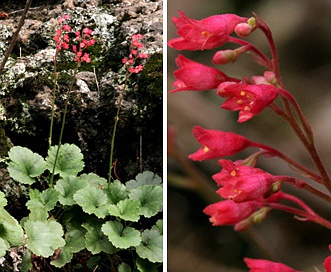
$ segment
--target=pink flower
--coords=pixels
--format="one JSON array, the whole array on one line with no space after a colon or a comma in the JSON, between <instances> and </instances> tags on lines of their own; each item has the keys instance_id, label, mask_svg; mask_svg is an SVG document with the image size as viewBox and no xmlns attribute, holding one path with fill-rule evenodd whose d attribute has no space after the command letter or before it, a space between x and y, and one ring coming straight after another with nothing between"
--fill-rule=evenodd
<instances>
[{"instance_id":1,"label":"pink flower","mask_svg":"<svg viewBox=\"0 0 331 272\"><path fill-rule=\"evenodd\" d=\"M274 262L266 260L262 260L256 259L256 260L248 258L245 258L244 260L247 265L250 269L249 271L252 272L263 272L267 271L278 272L301 272L296 270L295 270L281 263Z\"/></svg>"},{"instance_id":2,"label":"pink flower","mask_svg":"<svg viewBox=\"0 0 331 272\"><path fill-rule=\"evenodd\" d=\"M280 92L279 89L272 85L267 84L253 85L235 83L233 84L227 82L219 85L217 90L217 94L228 99L223 103L221 107L225 109L232 110L239 110L239 115L238 122L244 122L250 119L261 112L264 108L271 104Z\"/></svg>"},{"instance_id":3,"label":"pink flower","mask_svg":"<svg viewBox=\"0 0 331 272\"><path fill-rule=\"evenodd\" d=\"M67 24L62 26L63 30L67 31L68 33L71 29L71 27Z\"/></svg>"},{"instance_id":4,"label":"pink flower","mask_svg":"<svg viewBox=\"0 0 331 272\"><path fill-rule=\"evenodd\" d=\"M220 46L227 42L230 34L233 32L236 25L243 22L247 22L248 18L240 17L234 14L228 14L216 15L200 20L191 19L187 17L183 12L179 11L181 18L173 17L172 20L178 29L177 33L181 37L173 39L168 42L168 45L178 50L197 50L212 49Z\"/></svg>"},{"instance_id":5,"label":"pink flower","mask_svg":"<svg viewBox=\"0 0 331 272\"><path fill-rule=\"evenodd\" d=\"M221 196L232 200L236 202L241 202L259 199L264 197L271 193L273 183L277 181L272 175L260 169L249 166L242 165L238 163L222 159L224 160L219 160L219 164L224 168L218 173L212 176L216 182L218 186L223 186L216 192Z\"/></svg>"},{"instance_id":6,"label":"pink flower","mask_svg":"<svg viewBox=\"0 0 331 272\"><path fill-rule=\"evenodd\" d=\"M181 55L176 58L176 62L179 68L173 73L177 79L173 85L177 88L170 92L175 92L189 90L195 90L197 91L202 90L215 89L221 82L233 80L219 70L199 63L191 60Z\"/></svg>"},{"instance_id":7,"label":"pink flower","mask_svg":"<svg viewBox=\"0 0 331 272\"><path fill-rule=\"evenodd\" d=\"M324 260L323 264L326 271L327 272L331 272L331 256L329 256ZM331 250L331 245L329 245L329 250Z\"/></svg>"},{"instance_id":8,"label":"pink flower","mask_svg":"<svg viewBox=\"0 0 331 272\"><path fill-rule=\"evenodd\" d=\"M211 216L209 220L212 224L214 226L233 225L237 224L246 219L254 212L260 207L260 203L253 201L249 201L241 203L236 203L231 200L225 200L207 206L203 211L207 215Z\"/></svg>"},{"instance_id":9,"label":"pink flower","mask_svg":"<svg viewBox=\"0 0 331 272\"><path fill-rule=\"evenodd\" d=\"M88 28L84 28L82 32L83 32L83 34L87 35L85 36L90 36L92 33L94 31Z\"/></svg>"},{"instance_id":10,"label":"pink flower","mask_svg":"<svg viewBox=\"0 0 331 272\"><path fill-rule=\"evenodd\" d=\"M143 53L139 53L137 57L137 58L144 59L148 58L148 54Z\"/></svg>"},{"instance_id":11,"label":"pink flower","mask_svg":"<svg viewBox=\"0 0 331 272\"><path fill-rule=\"evenodd\" d=\"M83 53L85 54L81 57L81 61L84 62L84 61L88 63L92 62L91 61L91 58L90 58L88 53Z\"/></svg>"},{"instance_id":12,"label":"pink flower","mask_svg":"<svg viewBox=\"0 0 331 272\"><path fill-rule=\"evenodd\" d=\"M143 70L143 65L139 64L138 66L134 67L130 67L129 70L130 73L138 73Z\"/></svg>"},{"instance_id":13,"label":"pink flower","mask_svg":"<svg viewBox=\"0 0 331 272\"><path fill-rule=\"evenodd\" d=\"M242 136L235 133L204 129L199 126L195 126L192 131L194 135L198 141L203 147L195 153L190 155L189 158L196 161L201 161L207 159L222 158L220 157L229 156L241 151L252 144L249 140Z\"/></svg>"}]
</instances>

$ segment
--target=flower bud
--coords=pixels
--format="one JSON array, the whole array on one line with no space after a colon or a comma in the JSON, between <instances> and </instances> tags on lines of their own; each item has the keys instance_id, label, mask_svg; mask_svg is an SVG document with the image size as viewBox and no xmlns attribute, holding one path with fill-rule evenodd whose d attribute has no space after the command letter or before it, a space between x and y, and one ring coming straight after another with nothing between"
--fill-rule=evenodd
<instances>
[{"instance_id":1,"label":"flower bud","mask_svg":"<svg viewBox=\"0 0 331 272\"><path fill-rule=\"evenodd\" d=\"M235 33L240 37L246 37L248 36L255 30L256 26L256 22L254 17L250 17L252 18L248 19L247 23L239 23L235 28Z\"/></svg>"},{"instance_id":2,"label":"flower bud","mask_svg":"<svg viewBox=\"0 0 331 272\"><path fill-rule=\"evenodd\" d=\"M252 79L253 83L257 85L264 84L270 84L266 79L264 76L253 76Z\"/></svg>"},{"instance_id":3,"label":"flower bud","mask_svg":"<svg viewBox=\"0 0 331 272\"><path fill-rule=\"evenodd\" d=\"M246 37L250 35L252 31L253 28L247 23L242 23L238 24L235 28L235 33L240 37Z\"/></svg>"},{"instance_id":4,"label":"flower bud","mask_svg":"<svg viewBox=\"0 0 331 272\"><path fill-rule=\"evenodd\" d=\"M270 71L265 71L264 74L264 78L265 78L267 82L271 83L272 85L276 85L277 83L277 79L275 73Z\"/></svg>"},{"instance_id":5,"label":"flower bud","mask_svg":"<svg viewBox=\"0 0 331 272\"><path fill-rule=\"evenodd\" d=\"M227 64L231 62L233 63L234 62L237 60L238 54L236 50L233 50L229 49L227 50L223 50L217 51L214 55L212 59L212 62L215 64Z\"/></svg>"}]
</instances>

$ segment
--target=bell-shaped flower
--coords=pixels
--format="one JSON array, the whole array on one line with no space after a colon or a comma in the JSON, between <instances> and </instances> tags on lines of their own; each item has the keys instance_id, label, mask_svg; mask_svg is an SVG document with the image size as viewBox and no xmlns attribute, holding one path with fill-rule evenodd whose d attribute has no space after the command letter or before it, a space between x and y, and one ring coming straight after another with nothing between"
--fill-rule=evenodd
<instances>
[{"instance_id":1,"label":"bell-shaped flower","mask_svg":"<svg viewBox=\"0 0 331 272\"><path fill-rule=\"evenodd\" d=\"M232 83L226 82L219 85L217 90L217 94L227 99L222 105L221 107L228 110L239 111L239 115L238 122L244 122L250 119L261 112L265 108L274 101L275 98L280 94L280 90L274 86L269 84L252 85L243 83Z\"/></svg>"},{"instance_id":2,"label":"bell-shaped flower","mask_svg":"<svg viewBox=\"0 0 331 272\"><path fill-rule=\"evenodd\" d=\"M225 132L217 130L213 130L205 129L199 126L195 126L192 131L194 135L202 146L198 151L190 155L189 158L196 161L201 161L207 159L221 158L225 156L229 156L241 151L247 147L253 144L246 138L242 136L235 133L229 132Z\"/></svg>"},{"instance_id":3,"label":"bell-shaped flower","mask_svg":"<svg viewBox=\"0 0 331 272\"><path fill-rule=\"evenodd\" d=\"M323 263L324 267L326 272L331 272L331 256L330 256L326 257L326 258ZM331 252L331 245L329 245L329 249Z\"/></svg>"},{"instance_id":4,"label":"bell-shaped flower","mask_svg":"<svg viewBox=\"0 0 331 272\"><path fill-rule=\"evenodd\" d=\"M230 199L236 202L241 202L255 200L260 198L267 197L272 193L273 187L272 185L277 182L277 178L261 169L249 166L242 165L238 163L222 159L224 160L219 160L219 164L224 168L218 173L212 176L216 182L218 186L223 186L216 192L224 198Z\"/></svg>"},{"instance_id":5,"label":"bell-shaped flower","mask_svg":"<svg viewBox=\"0 0 331 272\"><path fill-rule=\"evenodd\" d=\"M211 16L201 20L197 20L193 19L187 17L183 12L179 11L181 17L173 17L172 19L174 23L178 30L177 32L180 37L172 39L168 43L169 46L174 48L178 50L198 50L211 49L222 46L224 44L228 41L230 35L234 30L236 26L240 23L247 22L248 18L243 17L233 14L227 14L217 15Z\"/></svg>"},{"instance_id":6,"label":"bell-shaped flower","mask_svg":"<svg viewBox=\"0 0 331 272\"><path fill-rule=\"evenodd\" d=\"M284 264L276 262L269 261L267 260L255 259L245 258L244 260L248 267L250 268L249 272L263 272L267 271L278 272L300 272L300 271L292 269Z\"/></svg>"},{"instance_id":7,"label":"bell-shaped flower","mask_svg":"<svg viewBox=\"0 0 331 272\"><path fill-rule=\"evenodd\" d=\"M249 201L241 203L237 203L231 200L225 200L209 205L202 211L206 214L210 216L209 220L213 226L234 225L246 219L253 213L261 206L259 202L253 201Z\"/></svg>"},{"instance_id":8,"label":"bell-shaped flower","mask_svg":"<svg viewBox=\"0 0 331 272\"><path fill-rule=\"evenodd\" d=\"M176 58L176 62L179 68L173 73L177 79L173 84L175 89L170 92L177 92L181 91L190 90L196 91L205 90L215 89L223 82L236 80L229 77L217 69L199 63L191 60L181 55Z\"/></svg>"}]
</instances>

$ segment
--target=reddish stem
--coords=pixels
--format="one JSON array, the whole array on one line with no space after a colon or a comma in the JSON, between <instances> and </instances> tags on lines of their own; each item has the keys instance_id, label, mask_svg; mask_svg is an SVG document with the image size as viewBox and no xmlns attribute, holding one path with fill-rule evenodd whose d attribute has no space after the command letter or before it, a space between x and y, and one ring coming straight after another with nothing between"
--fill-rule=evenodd
<instances>
[{"instance_id":1,"label":"reddish stem","mask_svg":"<svg viewBox=\"0 0 331 272\"><path fill-rule=\"evenodd\" d=\"M260 143L252 142L251 141L251 146L254 146L262 149L266 151L268 151L269 154L273 156L277 156L296 168L302 171L312 179L320 183L321 183L321 177L309 169L298 163L292 159L288 157L284 154L277 150L269 146Z\"/></svg>"}]
</instances>

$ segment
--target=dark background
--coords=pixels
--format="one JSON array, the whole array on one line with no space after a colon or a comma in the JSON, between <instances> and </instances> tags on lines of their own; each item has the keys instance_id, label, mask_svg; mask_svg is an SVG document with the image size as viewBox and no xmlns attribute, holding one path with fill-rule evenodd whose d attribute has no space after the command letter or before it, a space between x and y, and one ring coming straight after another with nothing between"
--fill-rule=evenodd
<instances>
[{"instance_id":1,"label":"dark background","mask_svg":"<svg viewBox=\"0 0 331 272\"><path fill-rule=\"evenodd\" d=\"M330 231L313 223L296 221L291 215L276 211L272 211L263 223L255 226L248 232L238 233L234 232L232 227L212 227L206 215L201 212L215 195L200 196L193 190L189 190L185 185L187 175L174 159L169 156L168 169L168 270L172 272L191 271L199 272L210 271L248 271L243 261L243 257L266 258L285 263L297 270L315 271L314 265L323 271L322 262L329 253L328 246L331 240ZM177 10L182 10L189 18L200 19L216 14L233 13L248 17L254 12L267 22L273 33L279 54L281 73L286 89L295 96L311 123L318 148L327 168L331 169L329 165L331 150L330 136L331 72L331 2L326 0L311 1L307 0L254 1L168 0L168 39L176 37L176 30L170 18L178 15ZM288 126L268 109L264 110L260 115L243 124L236 123L237 114L218 108L223 100L218 97L212 92L184 92L168 95L168 126L175 126L177 133L176 141L185 157L200 148L191 132L192 126L197 125L210 129L218 129L240 133L252 140L268 144L281 150L288 155L308 167L312 166L308 155ZM263 74L263 69L252 62L248 56L241 56L237 63L220 68L228 74L237 77ZM330 219L330 204L298 190L287 187L286 191L301 197L319 213ZM293 173L286 165L276 159L262 159L258 166L276 175L289 175ZM216 161L192 163L205 176L205 180L211 186L215 186L210 176L221 170ZM196 61L209 64L215 50L196 52L181 51L180 53ZM168 47L168 92L171 88L174 81L173 72L176 68L174 60L179 52ZM267 42L260 32L255 32L249 39L263 50L267 50ZM249 149L236 158L243 158L251 153Z\"/></svg>"}]
</instances>

